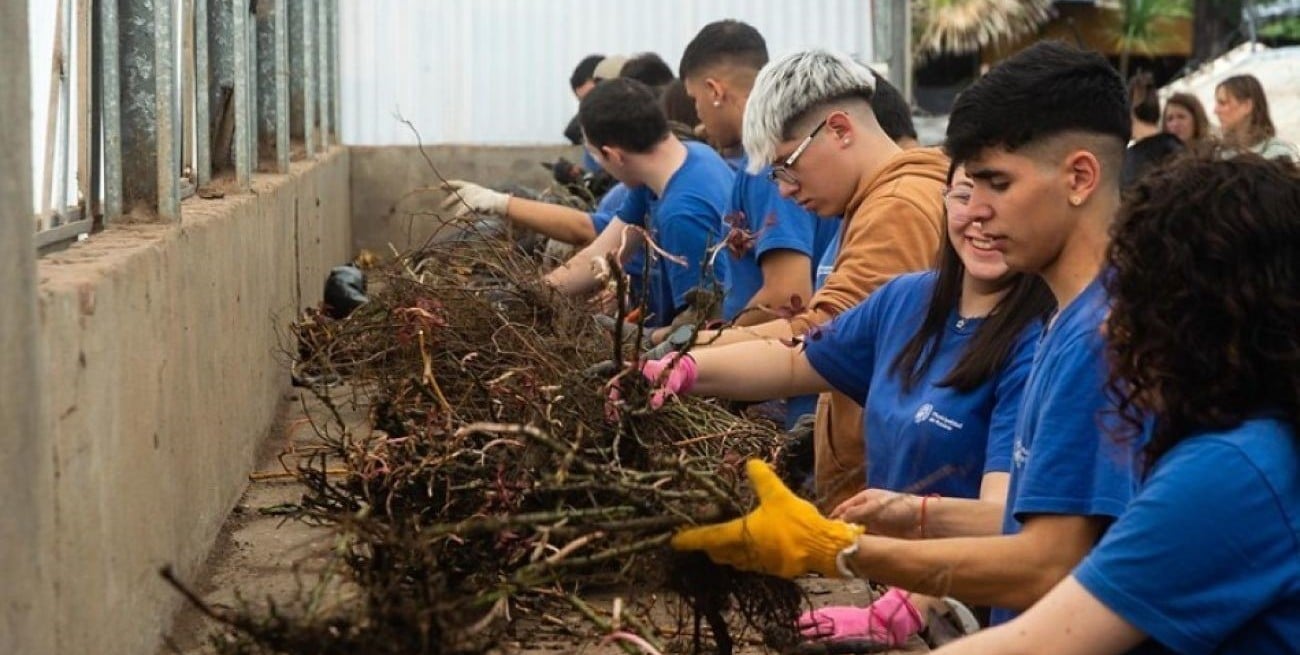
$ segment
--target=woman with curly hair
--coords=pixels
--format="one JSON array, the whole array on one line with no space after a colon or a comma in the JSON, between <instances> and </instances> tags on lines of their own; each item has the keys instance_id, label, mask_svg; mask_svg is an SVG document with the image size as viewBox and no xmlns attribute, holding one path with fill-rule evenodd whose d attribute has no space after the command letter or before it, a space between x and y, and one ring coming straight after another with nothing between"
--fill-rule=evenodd
<instances>
[{"instance_id":1,"label":"woman with curly hair","mask_svg":"<svg viewBox=\"0 0 1300 655\"><path fill-rule=\"evenodd\" d=\"M1214 111L1220 122L1225 149L1222 155L1230 157L1242 152L1252 152L1269 159L1283 158L1300 163L1300 154L1295 145L1279 138L1271 118L1265 92L1258 79L1252 75L1235 75L1224 80L1216 87Z\"/></svg>"},{"instance_id":2,"label":"woman with curly hair","mask_svg":"<svg viewBox=\"0 0 1300 655\"><path fill-rule=\"evenodd\" d=\"M1134 434L1148 423L1154 428L1146 445L1146 475L1140 494L1075 571L1019 619L938 651L947 655L963 653L1295 653L1300 639L1300 327L1300 173L1292 164L1245 154L1231 161L1190 160L1155 172L1139 183L1114 228L1109 253L1112 268L1106 282L1113 304L1106 326L1111 374L1110 389Z\"/></svg>"}]
</instances>

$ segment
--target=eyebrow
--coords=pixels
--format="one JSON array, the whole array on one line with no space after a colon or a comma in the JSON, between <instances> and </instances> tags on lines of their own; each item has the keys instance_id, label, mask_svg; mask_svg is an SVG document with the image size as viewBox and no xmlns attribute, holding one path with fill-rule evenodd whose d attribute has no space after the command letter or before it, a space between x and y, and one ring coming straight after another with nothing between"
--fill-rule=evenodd
<instances>
[{"instance_id":1,"label":"eyebrow","mask_svg":"<svg viewBox=\"0 0 1300 655\"><path fill-rule=\"evenodd\" d=\"M996 177L1007 177L1009 176L1007 172L1001 170L989 168L983 168L972 171L968 169L967 176L974 180L982 180L986 181Z\"/></svg>"}]
</instances>

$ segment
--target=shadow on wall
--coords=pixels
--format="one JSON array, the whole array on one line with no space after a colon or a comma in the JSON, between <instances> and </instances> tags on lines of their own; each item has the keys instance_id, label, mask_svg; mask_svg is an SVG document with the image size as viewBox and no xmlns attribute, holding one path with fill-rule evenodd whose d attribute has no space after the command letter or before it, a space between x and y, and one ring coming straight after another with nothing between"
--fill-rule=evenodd
<instances>
[{"instance_id":1,"label":"shadow on wall","mask_svg":"<svg viewBox=\"0 0 1300 655\"><path fill-rule=\"evenodd\" d=\"M450 220L450 212L439 212L438 205L447 196L440 188L441 182L417 147L411 146L351 147L351 184L354 249L367 249L382 256L391 256L394 247L400 252L420 245L426 241L447 236L451 232L442 232L444 213ZM508 147L458 146L425 146L425 152L445 179L463 179L495 188L518 185L541 190L554 184L550 172L540 164L553 161L562 156L574 161L581 157L581 148L574 146L530 146Z\"/></svg>"}]
</instances>

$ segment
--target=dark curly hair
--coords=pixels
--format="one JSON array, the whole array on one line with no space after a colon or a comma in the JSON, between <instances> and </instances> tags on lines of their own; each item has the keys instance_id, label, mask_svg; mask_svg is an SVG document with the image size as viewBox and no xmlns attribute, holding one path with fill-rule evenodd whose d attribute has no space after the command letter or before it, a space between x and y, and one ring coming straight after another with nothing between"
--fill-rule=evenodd
<instances>
[{"instance_id":1,"label":"dark curly hair","mask_svg":"<svg viewBox=\"0 0 1300 655\"><path fill-rule=\"evenodd\" d=\"M1106 326L1111 373L1108 388L1132 432L1141 431L1144 415L1154 416L1154 431L1145 448L1148 466L1195 431L1232 427L1255 414L1269 413L1300 426L1300 172L1293 164L1269 161L1249 153L1227 161L1192 156L1152 172L1133 187L1113 227L1105 285L1113 302Z\"/></svg>"}]
</instances>

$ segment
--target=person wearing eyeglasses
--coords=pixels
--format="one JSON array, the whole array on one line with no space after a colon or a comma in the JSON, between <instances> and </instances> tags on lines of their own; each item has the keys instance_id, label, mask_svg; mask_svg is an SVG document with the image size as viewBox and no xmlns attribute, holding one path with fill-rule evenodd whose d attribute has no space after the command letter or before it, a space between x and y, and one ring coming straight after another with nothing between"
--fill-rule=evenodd
<instances>
[{"instance_id":1,"label":"person wearing eyeglasses","mask_svg":"<svg viewBox=\"0 0 1300 655\"><path fill-rule=\"evenodd\" d=\"M1024 383L1043 322L1055 304L1050 292L1038 277L1012 272L982 233L980 214L969 205L973 183L958 166L946 197L946 232L937 270L899 275L858 304L819 328L800 351L771 341L756 340L666 357L646 364L642 372L653 382L670 369L662 390L668 393L689 393L743 400L761 400L788 394L839 390L865 408L862 432L868 434L865 489L831 510L830 517L866 526L868 532L908 539L999 534L1012 455L1013 429ZM863 638L899 647L931 621L929 609L942 616L948 608L935 600L892 589L869 607L844 606L819 609L800 618L805 636L841 642Z\"/></svg>"},{"instance_id":2,"label":"person wearing eyeglasses","mask_svg":"<svg viewBox=\"0 0 1300 655\"><path fill-rule=\"evenodd\" d=\"M858 576L921 593L950 596L967 603L994 607L990 623L1002 624L1040 600L1087 556L1130 505L1138 488L1140 451L1146 434L1115 439L1122 407L1109 390L1127 391L1122 381L1108 379L1103 328L1111 304L1105 262L1111 226L1121 206L1119 174L1130 131L1129 108L1123 81L1104 57L1057 41L1042 41L1006 59L964 91L954 105L947 130L946 147L972 178L971 207L977 214L984 246L999 253L1010 270L1038 276L1051 291L1058 305L1036 345L1015 422L1006 505L1000 535L907 540L863 532L862 526L826 517L765 476L759 461L749 465L760 501L758 509L732 522L683 530L671 542L676 549L704 551L715 562L792 577L811 571L830 576ZM1184 304L1147 289L1148 296L1175 309ZM1201 539L1203 530L1169 536L1175 542ZM1086 629L1072 636L1084 647L1092 645ZM1202 322L1178 322L1194 336ZM1201 613L1218 614L1216 603L1206 603Z\"/></svg>"},{"instance_id":3,"label":"person wearing eyeglasses","mask_svg":"<svg viewBox=\"0 0 1300 655\"><path fill-rule=\"evenodd\" d=\"M757 76L746 106L741 132L751 174L771 166L768 174L782 195L821 217L843 216L839 236L840 248L826 282L790 318L780 318L757 325L701 334L696 342L720 345L757 339L790 340L799 337L861 302L886 282L900 274L930 269L939 250L943 215L942 195L949 162L940 150L930 148L902 149L882 130L871 105L876 79L868 68L844 56L817 50L789 55L766 66ZM830 509L860 490L862 481L861 408L854 400L837 392L818 398L814 442L815 494L819 505Z\"/></svg>"}]
</instances>

